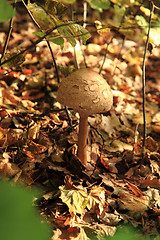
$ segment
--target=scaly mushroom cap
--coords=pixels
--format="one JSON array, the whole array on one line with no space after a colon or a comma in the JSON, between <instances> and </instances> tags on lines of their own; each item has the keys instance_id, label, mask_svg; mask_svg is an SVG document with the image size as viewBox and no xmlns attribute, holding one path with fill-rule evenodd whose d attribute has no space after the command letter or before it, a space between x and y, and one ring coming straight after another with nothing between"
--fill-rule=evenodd
<instances>
[{"instance_id":1,"label":"scaly mushroom cap","mask_svg":"<svg viewBox=\"0 0 160 240\"><path fill-rule=\"evenodd\" d=\"M109 111L113 103L113 96L110 87L104 78L102 77L97 73L92 70L88 69L80 69L70 74L64 79L62 81L57 92L57 101L64 105L72 108L81 115L87 116L91 114L93 114L105 112Z\"/></svg>"}]
</instances>

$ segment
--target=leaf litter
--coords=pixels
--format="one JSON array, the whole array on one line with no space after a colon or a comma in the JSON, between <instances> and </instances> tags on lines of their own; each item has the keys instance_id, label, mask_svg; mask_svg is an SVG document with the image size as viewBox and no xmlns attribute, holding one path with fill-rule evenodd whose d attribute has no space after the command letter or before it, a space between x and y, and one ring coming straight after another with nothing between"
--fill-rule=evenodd
<instances>
[{"instance_id":1,"label":"leaf litter","mask_svg":"<svg viewBox=\"0 0 160 240\"><path fill-rule=\"evenodd\" d=\"M88 149L89 161L86 169L76 156L77 151L78 115L71 110L72 128L70 127L66 113L56 101L56 91L58 87L52 65L52 59L44 57L49 54L44 41L38 45L35 50L27 53L25 62L17 68L12 69L11 65L0 70L0 172L2 177L31 186L36 185L41 189L42 195L38 203L42 215L46 217L53 227L53 239L103 239L107 236L113 236L120 225L126 223L130 223L135 227L139 227L143 235L158 235L160 222L160 207L159 196L160 184L159 180L160 172L160 124L159 107L160 101L159 90L159 65L160 59L158 55L160 51L158 47L152 56L148 55L146 70L147 82L146 91L147 128L146 153L142 160L142 107L141 84L141 68L142 56L138 53L142 52L141 46L134 41L125 43L124 47L120 53L120 39L116 39L109 45L108 55L102 73L112 87L114 98L114 105L110 112L102 115L90 116L89 121L90 126L88 142ZM98 72L102 62L106 46L101 37L95 36L91 43L87 44L84 48L87 64L92 67ZM65 53L53 43L52 46L59 64L71 66L74 55L73 51L67 42L64 42ZM15 20L15 27L12 39L8 46L9 50L13 47L18 49L19 42L24 40L25 32L19 27L20 19ZM32 34L34 28L27 18L28 24L28 43L38 38ZM79 52L78 59L80 66L83 67L82 53Z\"/></svg>"}]
</instances>

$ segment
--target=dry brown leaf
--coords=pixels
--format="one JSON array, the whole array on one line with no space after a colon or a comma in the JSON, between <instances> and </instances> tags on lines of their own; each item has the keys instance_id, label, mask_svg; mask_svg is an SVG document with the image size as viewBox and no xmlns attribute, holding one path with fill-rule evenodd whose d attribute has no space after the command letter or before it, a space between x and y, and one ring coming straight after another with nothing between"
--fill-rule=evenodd
<instances>
[{"instance_id":1,"label":"dry brown leaf","mask_svg":"<svg viewBox=\"0 0 160 240\"><path fill-rule=\"evenodd\" d=\"M30 158L36 158L37 154L40 154L46 151L47 149L47 147L43 145L38 144L32 141L30 141L28 140L26 144L27 145L24 145L21 150L21 151Z\"/></svg>"},{"instance_id":2,"label":"dry brown leaf","mask_svg":"<svg viewBox=\"0 0 160 240\"><path fill-rule=\"evenodd\" d=\"M154 132L160 133L160 123L156 123L153 127L154 128L152 128Z\"/></svg>"},{"instance_id":3,"label":"dry brown leaf","mask_svg":"<svg viewBox=\"0 0 160 240\"><path fill-rule=\"evenodd\" d=\"M140 196L142 197L137 197L131 194L130 194L126 191L119 191L118 195L119 197L118 202L119 206L121 209L125 209L133 211L146 211L149 207L149 201L146 197Z\"/></svg>"},{"instance_id":4,"label":"dry brown leaf","mask_svg":"<svg viewBox=\"0 0 160 240\"><path fill-rule=\"evenodd\" d=\"M1 175L6 176L12 177L16 175L17 173L21 172L21 169L16 165L18 164L12 163L11 163L9 159L11 158L9 154L8 153L4 153L2 157L1 159L0 157L0 173Z\"/></svg>"},{"instance_id":5,"label":"dry brown leaf","mask_svg":"<svg viewBox=\"0 0 160 240\"><path fill-rule=\"evenodd\" d=\"M88 200L87 208L92 212L96 213L98 216L101 215L104 209L106 201L105 198L105 189L102 187L97 186L93 186L91 190L89 195Z\"/></svg>"},{"instance_id":6,"label":"dry brown leaf","mask_svg":"<svg viewBox=\"0 0 160 240\"><path fill-rule=\"evenodd\" d=\"M116 231L117 227L113 226L109 226L106 224L98 224L94 227L98 230L103 231L103 232L106 236L110 236L113 237Z\"/></svg>"},{"instance_id":7,"label":"dry brown leaf","mask_svg":"<svg viewBox=\"0 0 160 240\"><path fill-rule=\"evenodd\" d=\"M130 182L125 180L127 183L130 190L134 193L136 197L141 197L143 194L141 190L135 185L131 183Z\"/></svg>"},{"instance_id":8,"label":"dry brown leaf","mask_svg":"<svg viewBox=\"0 0 160 240\"><path fill-rule=\"evenodd\" d=\"M116 163L117 163L122 160L118 158L114 158L114 157L110 159L109 160L106 156L105 158L105 153L103 158L101 155L101 162L106 169L113 173L118 173L118 171L116 167Z\"/></svg>"},{"instance_id":9,"label":"dry brown leaf","mask_svg":"<svg viewBox=\"0 0 160 240\"><path fill-rule=\"evenodd\" d=\"M0 144L3 148L4 147L17 143L15 144L22 142L22 138L23 130L21 129L4 129L0 127Z\"/></svg>"},{"instance_id":10,"label":"dry brown leaf","mask_svg":"<svg viewBox=\"0 0 160 240\"><path fill-rule=\"evenodd\" d=\"M2 91L2 94L5 104L6 102L10 104L15 104L16 105L21 102L21 99L20 98L16 96L11 93L10 93L4 89L0 90Z\"/></svg>"},{"instance_id":11,"label":"dry brown leaf","mask_svg":"<svg viewBox=\"0 0 160 240\"><path fill-rule=\"evenodd\" d=\"M148 136L146 139L146 149L150 151L151 152L157 152L159 148L158 144L152 137Z\"/></svg>"},{"instance_id":12,"label":"dry brown leaf","mask_svg":"<svg viewBox=\"0 0 160 240\"><path fill-rule=\"evenodd\" d=\"M157 177L150 178L152 177L149 177L147 178L141 182L141 186L142 188L149 187L153 188L158 189L160 190L160 179L155 178Z\"/></svg>"},{"instance_id":13,"label":"dry brown leaf","mask_svg":"<svg viewBox=\"0 0 160 240\"><path fill-rule=\"evenodd\" d=\"M32 140L30 139L36 139L38 134L39 134L40 127L41 127L40 123L36 124L38 123L34 123L33 126L32 126L28 129L27 134L28 139Z\"/></svg>"},{"instance_id":14,"label":"dry brown leaf","mask_svg":"<svg viewBox=\"0 0 160 240\"><path fill-rule=\"evenodd\" d=\"M28 100L32 101L37 100L45 96L45 93L44 92L40 92L40 91L36 89L32 89L32 90L23 91L22 95L22 99L24 100Z\"/></svg>"}]
</instances>

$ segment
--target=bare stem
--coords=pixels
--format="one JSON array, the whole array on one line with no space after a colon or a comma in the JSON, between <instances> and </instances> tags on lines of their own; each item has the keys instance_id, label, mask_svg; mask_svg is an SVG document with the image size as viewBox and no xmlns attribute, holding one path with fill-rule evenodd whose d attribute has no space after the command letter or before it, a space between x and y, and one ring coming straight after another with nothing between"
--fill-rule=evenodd
<instances>
[{"instance_id":1,"label":"bare stem","mask_svg":"<svg viewBox=\"0 0 160 240\"><path fill-rule=\"evenodd\" d=\"M9 27L6 40L5 43L2 54L0 61L1 63L1 60L4 56L7 48L11 33L13 26L12 27L13 19L12 17L10 20Z\"/></svg>"},{"instance_id":2,"label":"bare stem","mask_svg":"<svg viewBox=\"0 0 160 240\"><path fill-rule=\"evenodd\" d=\"M46 41L52 57L53 61L53 65L55 68L57 78L57 82L60 83L59 77L58 70L55 58L50 44L48 40L45 38ZM43 32L41 29L41 28L37 22L34 18L30 11L28 9L24 1L25 0L22 0L23 3L31 19L38 29L40 29L41 32Z\"/></svg>"},{"instance_id":3,"label":"bare stem","mask_svg":"<svg viewBox=\"0 0 160 240\"><path fill-rule=\"evenodd\" d=\"M87 165L87 144L88 128L88 116L80 116L79 128L78 143L78 158L81 160L82 164Z\"/></svg>"},{"instance_id":4,"label":"bare stem","mask_svg":"<svg viewBox=\"0 0 160 240\"><path fill-rule=\"evenodd\" d=\"M145 78L145 64L147 49L148 47L149 37L151 25L152 16L154 11L154 4L152 7L152 10L150 10L149 26L148 31L147 38L145 46L144 54L143 58L142 71L142 85L143 101L143 153L142 151L143 156L145 155L145 151L146 137L146 112L145 108L146 109L145 88L146 79Z\"/></svg>"},{"instance_id":5,"label":"bare stem","mask_svg":"<svg viewBox=\"0 0 160 240\"><path fill-rule=\"evenodd\" d=\"M84 9L83 14L83 27L86 28L86 27L87 23L86 25L87 19L87 3L85 0L83 4ZM82 48L83 42L81 38L80 40L80 44L83 57L85 66L87 68L86 58L85 53L83 47Z\"/></svg>"},{"instance_id":6,"label":"bare stem","mask_svg":"<svg viewBox=\"0 0 160 240\"><path fill-rule=\"evenodd\" d=\"M60 83L58 68L56 62L52 49L50 43L47 39L46 37L45 39L46 41L52 57L53 62L53 66L55 67L56 76L57 78L57 82ZM26 8L27 11L33 22L37 27L38 28L43 32L40 27L39 25L34 18L31 13L28 9L24 1L25 0L22 0L23 3ZM71 127L72 130L72 121L67 107L65 107L65 109L69 122L69 123Z\"/></svg>"}]
</instances>

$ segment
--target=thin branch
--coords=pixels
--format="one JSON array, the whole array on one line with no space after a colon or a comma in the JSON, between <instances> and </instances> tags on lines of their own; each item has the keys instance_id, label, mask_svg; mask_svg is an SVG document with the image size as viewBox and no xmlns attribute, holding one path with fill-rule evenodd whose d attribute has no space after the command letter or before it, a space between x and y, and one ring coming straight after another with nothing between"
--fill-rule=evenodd
<instances>
[{"instance_id":1,"label":"thin branch","mask_svg":"<svg viewBox=\"0 0 160 240\"><path fill-rule=\"evenodd\" d=\"M77 57L76 46L74 48L75 64L77 69L79 69L80 68ZM74 21L74 8L72 4L71 7L71 20Z\"/></svg>"},{"instance_id":2,"label":"thin branch","mask_svg":"<svg viewBox=\"0 0 160 240\"><path fill-rule=\"evenodd\" d=\"M60 82L59 77L58 70L55 58L50 44L48 40L45 38L46 41L52 57L56 73L57 81L59 84ZM36 20L34 18L30 11L28 9L24 1L25 0L22 0L23 3L31 19L38 29L40 29L41 32L43 32L40 27Z\"/></svg>"},{"instance_id":3,"label":"thin branch","mask_svg":"<svg viewBox=\"0 0 160 240\"><path fill-rule=\"evenodd\" d=\"M45 40L45 37L49 35L51 32L57 28L57 26L53 28L47 31L44 36L41 37L36 41L32 44L27 47L23 50L17 54L13 56L9 59L6 60L1 63L0 62L0 66L1 66L8 62L13 60L24 53L32 48L42 41L44 38ZM63 24L64 27L66 24ZM63 26L61 25L62 26L58 26L59 27Z\"/></svg>"},{"instance_id":4,"label":"thin branch","mask_svg":"<svg viewBox=\"0 0 160 240\"><path fill-rule=\"evenodd\" d=\"M108 52L108 48L109 46L116 34L117 30L119 31L124 20L125 14L125 12L122 17L121 21L118 28L116 28L116 31L115 31L113 36L109 42L108 44L107 42L107 47L105 53L102 64L99 71L99 73L100 75L103 68L105 62ZM124 39L123 37L123 41L122 46L123 47L125 37ZM121 47L119 54L120 57L120 53L122 49ZM102 27L101 29L103 29Z\"/></svg>"},{"instance_id":5,"label":"thin branch","mask_svg":"<svg viewBox=\"0 0 160 240\"><path fill-rule=\"evenodd\" d=\"M86 28L86 27L87 23L86 25L87 19L87 3L88 2L84 1L83 6L84 6L83 19L83 27ZM87 66L85 54L84 50L82 46L83 46L83 42L81 38L80 40L80 44L83 57L85 66L87 69Z\"/></svg>"},{"instance_id":6,"label":"thin branch","mask_svg":"<svg viewBox=\"0 0 160 240\"><path fill-rule=\"evenodd\" d=\"M6 60L1 63L0 62L0 66L1 66L10 61L13 60L22 54L29 50L35 46L43 40L50 34L55 30L61 27L62 27L73 24L75 23L65 23L54 27L53 28L48 30L44 35L44 36L41 37L32 44L31 45L27 47L19 53L15 55L9 59Z\"/></svg>"},{"instance_id":7,"label":"thin branch","mask_svg":"<svg viewBox=\"0 0 160 240\"><path fill-rule=\"evenodd\" d=\"M32 48L42 41L50 34L55 30L58 28L73 24L76 24L73 22L71 23L65 23L58 26L56 26L46 32L44 36L41 37L36 41L25 49L23 50L19 53L15 55L9 59L6 60L2 63L0 63L0 67L1 66L6 63L18 57L19 56ZM76 37L83 36L89 33L85 33L83 34L73 35L70 37ZM134 29L138 28L139 29L140 27L130 27L124 28L124 27L120 29ZM61 36L59 35L57 36L53 37L55 38L59 38ZM68 36L62 36L65 38L71 38ZM78 21L79 25L80 24L84 21ZM90 33L94 33L98 31L93 31ZM160 26L155 25L155 27L160 27ZM112 30L112 27L108 27L106 28L111 28ZM141 27L143 28L145 27L143 26ZM154 27L153 24L152 27Z\"/></svg>"},{"instance_id":8,"label":"thin branch","mask_svg":"<svg viewBox=\"0 0 160 240\"><path fill-rule=\"evenodd\" d=\"M151 27L151 23L152 17L154 10L154 6L152 3L152 10L150 10L149 25L148 29L147 38L145 46L144 54L143 58L142 71L142 86L143 102L143 146L142 153L143 157L145 155L145 151L146 137L146 109L145 111L146 107L145 90L146 81L145 76L145 65L146 55L148 47L150 31Z\"/></svg>"},{"instance_id":9,"label":"thin branch","mask_svg":"<svg viewBox=\"0 0 160 240\"><path fill-rule=\"evenodd\" d=\"M116 63L114 67L114 69L112 73L112 75L113 77L118 66L119 60L120 62L120 58L121 52L124 46L125 41L125 37L124 39L123 37L120 49L118 54Z\"/></svg>"},{"instance_id":10,"label":"thin branch","mask_svg":"<svg viewBox=\"0 0 160 240\"><path fill-rule=\"evenodd\" d=\"M0 61L1 64L1 61L5 54L8 44L10 38L11 32L13 28L12 23L13 25L13 18L11 18L9 23L9 27L6 39L3 50L2 55Z\"/></svg>"},{"instance_id":11,"label":"thin branch","mask_svg":"<svg viewBox=\"0 0 160 240\"><path fill-rule=\"evenodd\" d=\"M59 83L60 83L58 68L56 62L51 46L48 40L45 38L46 41L52 57L54 68L55 66L56 75L58 84ZM40 29L41 32L41 29L39 25L34 18L31 13L28 9L24 1L22 0L23 3L26 8L27 11L32 20L37 27L38 28ZM72 121L67 107L65 105L65 110L68 118L69 124L72 130Z\"/></svg>"},{"instance_id":12,"label":"thin branch","mask_svg":"<svg viewBox=\"0 0 160 240\"><path fill-rule=\"evenodd\" d=\"M107 42L107 45L104 57L103 56L103 61L99 71L99 74L101 74L105 61L108 53L108 49L109 45L112 41L114 37L114 35L108 44Z\"/></svg>"}]
</instances>

